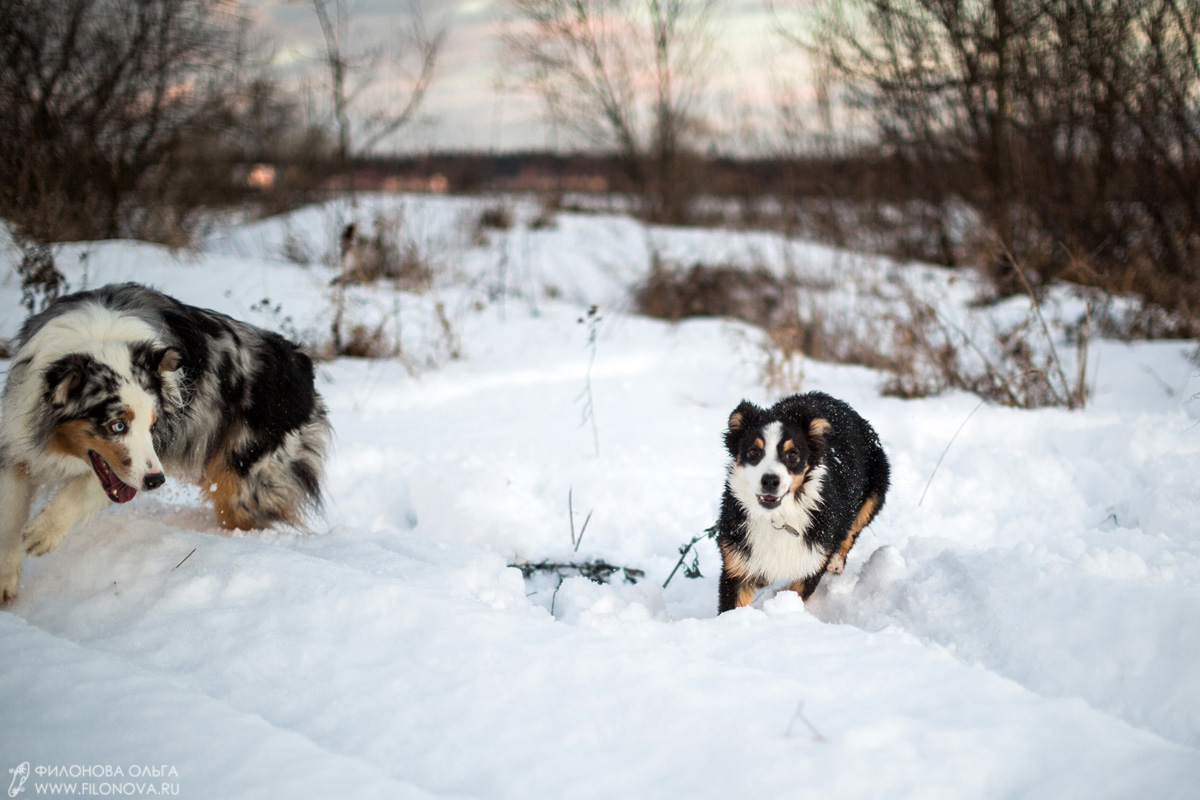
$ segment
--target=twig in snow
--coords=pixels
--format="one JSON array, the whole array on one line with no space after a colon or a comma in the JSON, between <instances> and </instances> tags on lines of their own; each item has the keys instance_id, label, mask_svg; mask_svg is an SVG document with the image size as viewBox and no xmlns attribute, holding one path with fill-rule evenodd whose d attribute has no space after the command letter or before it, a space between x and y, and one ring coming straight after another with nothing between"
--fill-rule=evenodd
<instances>
[{"instance_id":1,"label":"twig in snow","mask_svg":"<svg viewBox=\"0 0 1200 800\"><path fill-rule=\"evenodd\" d=\"M1075 385L1072 391L1079 408L1081 408L1086 404L1088 392L1087 381L1088 351L1090 342L1091 326L1091 303L1085 303L1084 326L1076 335L1077 357L1077 372Z\"/></svg>"},{"instance_id":2,"label":"twig in snow","mask_svg":"<svg viewBox=\"0 0 1200 800\"><path fill-rule=\"evenodd\" d=\"M568 495L569 519L571 540L573 545L573 551L577 553L583 537L594 510L589 511L577 536L576 535L574 523L574 515L572 498L573 488L570 488Z\"/></svg>"},{"instance_id":3,"label":"twig in snow","mask_svg":"<svg viewBox=\"0 0 1200 800\"><path fill-rule=\"evenodd\" d=\"M922 504L925 496L940 465L959 434L973 415L983 406L985 401L981 400L962 422L946 446L938 460L926 484L918 502L918 507Z\"/></svg>"},{"instance_id":4,"label":"twig in snow","mask_svg":"<svg viewBox=\"0 0 1200 800\"><path fill-rule=\"evenodd\" d=\"M177 569L185 562L196 552L196 548L194 548L173 568L172 572Z\"/></svg>"},{"instance_id":5,"label":"twig in snow","mask_svg":"<svg viewBox=\"0 0 1200 800\"><path fill-rule=\"evenodd\" d=\"M1176 392L1166 381L1162 379L1154 369L1149 365L1143 364L1142 369L1145 373L1149 374L1160 386L1167 395L1169 397L1174 397Z\"/></svg>"},{"instance_id":6,"label":"twig in snow","mask_svg":"<svg viewBox=\"0 0 1200 800\"><path fill-rule=\"evenodd\" d=\"M616 572L622 572L626 583L635 584L646 575L644 570L626 566L613 565L601 559L584 562L553 562L546 560L537 563L526 561L507 565L520 570L524 578L529 579L535 572L546 572L556 574L563 578L573 575L584 577L597 583L606 583Z\"/></svg>"},{"instance_id":7,"label":"twig in snow","mask_svg":"<svg viewBox=\"0 0 1200 800\"><path fill-rule=\"evenodd\" d=\"M557 595L565 580L564 576L560 575L558 583L552 595L552 598L550 606L550 613L553 617Z\"/></svg>"},{"instance_id":8,"label":"twig in snow","mask_svg":"<svg viewBox=\"0 0 1200 800\"><path fill-rule=\"evenodd\" d=\"M665 589L687 557L688 553L692 551L692 562L689 566L685 567L684 576L690 579L703 577L699 569L698 552L694 551L695 544L706 538L715 538L718 526L714 525L691 539L688 543L679 547L680 558L663 584L663 588Z\"/></svg>"},{"instance_id":9,"label":"twig in snow","mask_svg":"<svg viewBox=\"0 0 1200 800\"><path fill-rule=\"evenodd\" d=\"M597 352L597 336L599 323L602 319L598 312L598 306L592 305L587 312L585 317L579 317L578 322L587 324L589 330L588 341L588 346L590 353L584 389L576 400L583 400L582 418L581 425L591 422L595 451L597 458L600 454L597 423L595 417L591 379L591 375Z\"/></svg>"},{"instance_id":10,"label":"twig in snow","mask_svg":"<svg viewBox=\"0 0 1200 800\"><path fill-rule=\"evenodd\" d=\"M498 300L499 317L502 323L506 320L505 300L507 293L507 289L509 253L509 240L506 235L501 242L500 253L497 266L498 275L496 287L494 291L494 298Z\"/></svg>"},{"instance_id":11,"label":"twig in snow","mask_svg":"<svg viewBox=\"0 0 1200 800\"><path fill-rule=\"evenodd\" d=\"M813 734L813 740L819 742L823 742L827 740L803 714L804 700L801 700L798 704L785 732L785 736L789 738L792 736L794 726L797 719L803 722Z\"/></svg>"}]
</instances>

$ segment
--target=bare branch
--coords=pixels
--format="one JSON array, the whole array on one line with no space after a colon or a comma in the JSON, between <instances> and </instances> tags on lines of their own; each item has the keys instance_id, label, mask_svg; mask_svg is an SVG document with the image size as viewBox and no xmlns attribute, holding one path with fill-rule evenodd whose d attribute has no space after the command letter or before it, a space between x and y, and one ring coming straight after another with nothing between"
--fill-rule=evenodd
<instances>
[{"instance_id":1,"label":"bare branch","mask_svg":"<svg viewBox=\"0 0 1200 800\"><path fill-rule=\"evenodd\" d=\"M509 5L519 22L505 39L512 58L526 70L525 82L541 95L550 119L596 145L615 148L631 186L647 203L646 213L654 218L676 221L687 215L688 193L682 160L697 121L706 70L713 51L710 31L715 0L509 0Z\"/></svg>"},{"instance_id":2,"label":"bare branch","mask_svg":"<svg viewBox=\"0 0 1200 800\"><path fill-rule=\"evenodd\" d=\"M412 0L409 7L409 28L403 36L394 37L390 46L350 45L355 38L350 29L350 15L344 0L311 0L324 40L327 87L338 132L340 157L344 164L355 156L368 152L412 123L432 83L438 58L447 32L445 27L429 32L418 1ZM379 70L386 66L399 66L410 53L415 53L418 63L416 74L410 77L399 100L366 112L360 108L366 96L379 85ZM359 133L355 134L353 117L357 118Z\"/></svg>"}]
</instances>

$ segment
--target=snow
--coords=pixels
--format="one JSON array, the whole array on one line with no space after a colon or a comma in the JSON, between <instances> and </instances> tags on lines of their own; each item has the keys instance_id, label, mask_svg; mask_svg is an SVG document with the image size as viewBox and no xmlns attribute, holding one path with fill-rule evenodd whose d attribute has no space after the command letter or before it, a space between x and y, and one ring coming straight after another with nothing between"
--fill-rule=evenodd
<instances>
[{"instance_id":1,"label":"snow","mask_svg":"<svg viewBox=\"0 0 1200 800\"><path fill-rule=\"evenodd\" d=\"M168 765L180 797L691 797L824 795L841 798L1196 797L1200 771L1200 511L1200 378L1190 343L1094 341L1089 356L1094 397L1084 411L1021 411L986 405L961 392L912 401L879 396L880 373L806 361L803 386L845 398L877 428L892 461L893 485L881 515L860 537L841 576L827 576L807 606L794 593L767 591L751 607L715 616L719 557L711 540L699 543L702 578L664 583L686 542L714 522L724 476L723 425L738 400L771 401L761 379L761 334L740 323L705 319L671 325L633 315L628 296L656 250L674 261L793 267L830 283L835 302L886 302L887 292L865 295L856 284L912 275L967 325L1021 311L1013 303L975 311L971 279L757 234L644 227L621 215L562 213L553 229L530 230L535 205L517 200L402 197L368 200L369 209L404 215L405 229L440 267L432 293L416 296L381 287L351 291L350 319L386 327L397 358L324 362L317 371L337 435L326 516L306 531L221 532L194 488L174 484L101 515L48 556L27 560L19 598L0 613L0 767L34 766L26 792L53 781L36 767ZM192 253L121 241L61 246L55 256L73 288L130 278L292 335L317 337L330 326L328 254L348 210L328 205L217 231ZM598 559L646 571L639 583L522 577L509 563ZM477 244L464 232L481 208L510 201L519 224ZM0 335L12 336L25 316L13 271L0 278ZM290 264L282 249L302 235L315 263ZM454 359L436 313L441 302L462 354ZM599 305L593 364L585 311ZM591 513L577 552L570 541L569 494L577 532ZM1063 292L1051 304L1070 310L1073 300ZM589 384L594 421L584 418Z\"/></svg>"}]
</instances>

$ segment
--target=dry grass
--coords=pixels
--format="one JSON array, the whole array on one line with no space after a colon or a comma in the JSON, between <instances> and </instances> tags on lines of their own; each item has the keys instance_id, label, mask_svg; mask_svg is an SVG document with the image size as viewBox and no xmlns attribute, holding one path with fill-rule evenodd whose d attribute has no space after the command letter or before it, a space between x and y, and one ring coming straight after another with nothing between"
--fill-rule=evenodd
<instances>
[{"instance_id":1,"label":"dry grass","mask_svg":"<svg viewBox=\"0 0 1200 800\"><path fill-rule=\"evenodd\" d=\"M557 223L557 215L563 208L563 198L561 193L550 192L540 195L538 213L529 221L529 230L545 230L554 228Z\"/></svg>"},{"instance_id":2,"label":"dry grass","mask_svg":"<svg viewBox=\"0 0 1200 800\"><path fill-rule=\"evenodd\" d=\"M290 263L306 266L317 262L318 256L311 244L303 237L297 234L289 225L285 233L285 237L281 249L281 256Z\"/></svg>"},{"instance_id":3,"label":"dry grass","mask_svg":"<svg viewBox=\"0 0 1200 800\"><path fill-rule=\"evenodd\" d=\"M773 395L782 396L802 392L805 375L804 365L805 351L795 346L795 339L790 328L774 328L767 331L767 338L762 345L762 362L760 368L760 377L763 384Z\"/></svg>"},{"instance_id":4,"label":"dry grass","mask_svg":"<svg viewBox=\"0 0 1200 800\"><path fill-rule=\"evenodd\" d=\"M397 288L408 291L425 292L432 286L435 271L422 249L416 241L404 235L402 220L398 217L377 213L374 219L371 235L356 235L348 246L343 272L335 281L345 285L359 285L388 280Z\"/></svg>"},{"instance_id":5,"label":"dry grass","mask_svg":"<svg viewBox=\"0 0 1200 800\"><path fill-rule=\"evenodd\" d=\"M1091 330L1087 316L1075 331L1076 362L1072 373L1065 368L1037 300L1032 297L1029 316L1016 325L994 333L992 341L983 343L944 319L930 303L906 291L907 318L896 323L891 374L882 387L882 394L906 398L929 396L953 389L968 391L990 402L1016 408L1062 407L1074 409L1085 406L1088 395L1086 369Z\"/></svg>"},{"instance_id":6,"label":"dry grass","mask_svg":"<svg viewBox=\"0 0 1200 800\"><path fill-rule=\"evenodd\" d=\"M388 347L382 325L372 328L358 323L350 327L349 331L336 355L340 356L364 358L381 358L394 355L393 348Z\"/></svg>"},{"instance_id":7,"label":"dry grass","mask_svg":"<svg viewBox=\"0 0 1200 800\"><path fill-rule=\"evenodd\" d=\"M730 265L711 266L696 264L686 269L661 263L657 260L648 279L634 290L634 299L639 311L646 315L671 321L694 317L727 317L739 319L766 328L785 323L788 315L787 304L796 287L796 282L780 279L764 268L746 269Z\"/></svg>"},{"instance_id":8,"label":"dry grass","mask_svg":"<svg viewBox=\"0 0 1200 800\"><path fill-rule=\"evenodd\" d=\"M991 402L1022 408L1053 406L1079 409L1087 400L1086 364L1092 326L1089 314L1068 331L1075 341L1076 355L1073 370L1064 365L1034 288L1019 277L1031 303L1028 316L1016 325L994 332L984 340L959 328L938 313L934 305L907 288L902 290L897 311L867 319L859 312L831 311L827 292L804 285L796 278L781 278L762 268L743 269L727 265L709 266L698 264L686 269L658 264L634 295L639 312L673 321L691 317L712 316L740 319L765 330L760 371L764 385L775 394L799 392L804 384L804 359L866 366L888 374L882 388L884 394L908 398L929 396L953 389L969 391Z\"/></svg>"},{"instance_id":9,"label":"dry grass","mask_svg":"<svg viewBox=\"0 0 1200 800\"><path fill-rule=\"evenodd\" d=\"M508 204L497 204L484 209L480 214L477 224L480 229L507 230L513 226L513 214Z\"/></svg>"}]
</instances>

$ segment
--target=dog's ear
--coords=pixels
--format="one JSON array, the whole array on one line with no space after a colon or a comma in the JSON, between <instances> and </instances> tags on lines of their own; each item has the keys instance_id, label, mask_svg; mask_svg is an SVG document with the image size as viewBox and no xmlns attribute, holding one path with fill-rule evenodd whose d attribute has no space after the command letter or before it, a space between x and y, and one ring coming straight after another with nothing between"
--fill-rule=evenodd
<instances>
[{"instance_id":1,"label":"dog's ear","mask_svg":"<svg viewBox=\"0 0 1200 800\"><path fill-rule=\"evenodd\" d=\"M832 425L827 418L815 417L808 422L806 439L810 450L810 463L819 462L827 447L826 436L832 429Z\"/></svg>"},{"instance_id":2,"label":"dog's ear","mask_svg":"<svg viewBox=\"0 0 1200 800\"><path fill-rule=\"evenodd\" d=\"M181 357L179 351L172 349L166 349L160 354L157 365L157 373L162 374L176 371L180 365Z\"/></svg>"},{"instance_id":3,"label":"dog's ear","mask_svg":"<svg viewBox=\"0 0 1200 800\"><path fill-rule=\"evenodd\" d=\"M86 371L85 364L81 357L69 356L59 360L50 366L46 373L46 379L48 394L53 407L62 408L70 401L80 397L86 380Z\"/></svg>"},{"instance_id":4,"label":"dog's ear","mask_svg":"<svg viewBox=\"0 0 1200 800\"><path fill-rule=\"evenodd\" d=\"M728 421L728 428L725 434L725 444L727 449L732 455L736 455L735 450L736 445L742 433L747 429L762 412L760 408L747 401L742 401L731 414Z\"/></svg>"}]
</instances>

